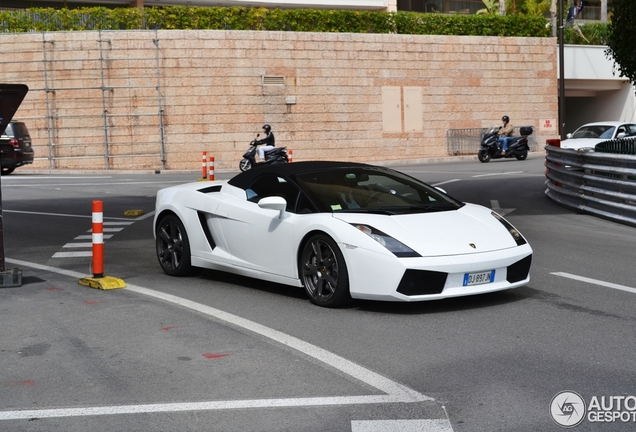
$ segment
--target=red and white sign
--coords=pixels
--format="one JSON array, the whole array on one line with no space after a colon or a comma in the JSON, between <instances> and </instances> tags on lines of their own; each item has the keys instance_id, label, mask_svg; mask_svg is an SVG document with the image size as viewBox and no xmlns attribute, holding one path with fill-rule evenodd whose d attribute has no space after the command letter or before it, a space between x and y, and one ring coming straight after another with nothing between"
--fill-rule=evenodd
<instances>
[{"instance_id":1,"label":"red and white sign","mask_svg":"<svg viewBox=\"0 0 636 432\"><path fill-rule=\"evenodd\" d=\"M539 121L540 126L539 128L541 132L556 132L557 128L557 120L555 119L540 119L540 123Z\"/></svg>"}]
</instances>

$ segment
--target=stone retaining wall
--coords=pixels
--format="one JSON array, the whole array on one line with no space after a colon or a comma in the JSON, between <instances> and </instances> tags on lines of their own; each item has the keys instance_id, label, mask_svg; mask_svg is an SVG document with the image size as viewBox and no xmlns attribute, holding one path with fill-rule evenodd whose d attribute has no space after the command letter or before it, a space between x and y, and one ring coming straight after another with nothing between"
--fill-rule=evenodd
<instances>
[{"instance_id":1,"label":"stone retaining wall","mask_svg":"<svg viewBox=\"0 0 636 432\"><path fill-rule=\"evenodd\" d=\"M539 144L546 140L539 127L540 119L555 119L558 113L557 46L553 39L480 37L230 31L162 30L158 31L59 32L53 33L0 34L2 50L0 82L28 84L30 91L15 117L27 121L37 153L33 168L51 169L187 170L200 168L202 150L214 156L217 170L235 169L248 144L265 122L271 124L278 144L293 150L293 160L325 159L375 162L448 156L445 133L450 129L499 125L502 114L510 115L513 125L534 125Z\"/></svg>"}]
</instances>

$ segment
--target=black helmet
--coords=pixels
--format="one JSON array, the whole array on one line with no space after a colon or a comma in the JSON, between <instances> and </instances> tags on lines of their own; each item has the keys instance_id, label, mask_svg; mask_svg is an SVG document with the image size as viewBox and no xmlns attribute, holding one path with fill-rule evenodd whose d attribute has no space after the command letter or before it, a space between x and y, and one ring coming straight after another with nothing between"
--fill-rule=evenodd
<instances>
[{"instance_id":1,"label":"black helmet","mask_svg":"<svg viewBox=\"0 0 636 432\"><path fill-rule=\"evenodd\" d=\"M509 122L509 117L506 115L505 114L502 118L502 121L507 122Z\"/></svg>"},{"instance_id":2,"label":"black helmet","mask_svg":"<svg viewBox=\"0 0 636 432\"><path fill-rule=\"evenodd\" d=\"M263 128L267 134L268 133L271 131L271 126L268 124L266 124L262 126L262 130Z\"/></svg>"}]
</instances>

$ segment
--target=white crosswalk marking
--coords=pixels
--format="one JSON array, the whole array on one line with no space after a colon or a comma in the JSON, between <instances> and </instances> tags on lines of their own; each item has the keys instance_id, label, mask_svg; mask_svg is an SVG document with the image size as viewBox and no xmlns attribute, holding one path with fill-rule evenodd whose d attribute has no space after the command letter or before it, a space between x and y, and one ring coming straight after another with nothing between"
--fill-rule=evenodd
<instances>
[{"instance_id":1,"label":"white crosswalk marking","mask_svg":"<svg viewBox=\"0 0 636 432\"><path fill-rule=\"evenodd\" d=\"M66 258L87 257L91 257L92 255L92 250L87 251L67 252L57 252L51 257L54 258Z\"/></svg>"},{"instance_id":2,"label":"white crosswalk marking","mask_svg":"<svg viewBox=\"0 0 636 432\"><path fill-rule=\"evenodd\" d=\"M81 242L77 243L68 243L63 246L63 248L88 248L92 247L92 243L90 242Z\"/></svg>"},{"instance_id":3,"label":"white crosswalk marking","mask_svg":"<svg viewBox=\"0 0 636 432\"><path fill-rule=\"evenodd\" d=\"M76 239L73 240L92 240L92 234L87 234L89 235L80 235L74 238ZM112 237L114 235L112 234L104 234L103 237L104 239L108 239Z\"/></svg>"},{"instance_id":4,"label":"white crosswalk marking","mask_svg":"<svg viewBox=\"0 0 636 432\"><path fill-rule=\"evenodd\" d=\"M92 234L82 234L74 238L74 241L66 244L62 247L62 251L53 254L52 258L67 258L92 257L92 242L81 241L84 240L92 240ZM103 229L104 233L114 233L122 231L125 227L133 224L135 222L121 221L105 221ZM112 234L103 234L103 240L109 239L114 235ZM68 249L88 249L86 250L69 252ZM92 233L92 228L86 231Z\"/></svg>"}]
</instances>

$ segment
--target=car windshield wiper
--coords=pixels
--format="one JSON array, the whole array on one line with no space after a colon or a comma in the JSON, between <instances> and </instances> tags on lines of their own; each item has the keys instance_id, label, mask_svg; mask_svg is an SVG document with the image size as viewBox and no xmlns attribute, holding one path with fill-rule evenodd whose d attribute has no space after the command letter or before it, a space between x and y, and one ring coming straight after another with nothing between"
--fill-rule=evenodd
<instances>
[{"instance_id":1,"label":"car windshield wiper","mask_svg":"<svg viewBox=\"0 0 636 432\"><path fill-rule=\"evenodd\" d=\"M363 213L376 214L389 215L393 215L397 214L394 210L399 210L403 207L396 207L395 209L391 208L386 208L382 207L380 208L371 208L345 209L339 210L333 213Z\"/></svg>"},{"instance_id":2,"label":"car windshield wiper","mask_svg":"<svg viewBox=\"0 0 636 432\"><path fill-rule=\"evenodd\" d=\"M433 203L429 204L425 204L406 206L384 206L378 207L382 210L397 212L418 211L426 212L430 211L432 212L452 210L456 210L458 207L455 205L448 203Z\"/></svg>"}]
</instances>

